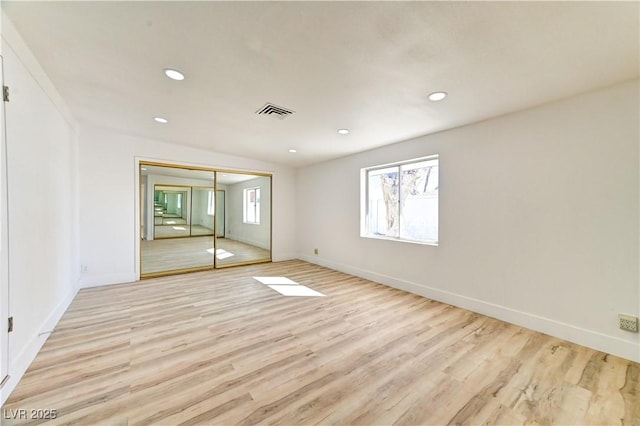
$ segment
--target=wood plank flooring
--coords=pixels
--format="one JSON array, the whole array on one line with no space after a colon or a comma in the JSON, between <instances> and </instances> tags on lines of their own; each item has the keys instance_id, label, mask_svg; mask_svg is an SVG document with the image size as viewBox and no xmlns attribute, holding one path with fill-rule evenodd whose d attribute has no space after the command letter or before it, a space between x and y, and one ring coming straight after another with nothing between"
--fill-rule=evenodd
<instances>
[{"instance_id":1,"label":"wood plank flooring","mask_svg":"<svg viewBox=\"0 0 640 426\"><path fill-rule=\"evenodd\" d=\"M117 425L274 424L434 425L447 424L557 424L640 425L639 364L444 304L301 261L288 261L152 279L139 282L81 290L3 409L3 424L24 424L33 420L8 420L7 414L19 409L56 409L58 417L51 424L113 424ZM255 280L253 276L283 276L321 292L327 297L285 297Z\"/></svg>"}]
</instances>

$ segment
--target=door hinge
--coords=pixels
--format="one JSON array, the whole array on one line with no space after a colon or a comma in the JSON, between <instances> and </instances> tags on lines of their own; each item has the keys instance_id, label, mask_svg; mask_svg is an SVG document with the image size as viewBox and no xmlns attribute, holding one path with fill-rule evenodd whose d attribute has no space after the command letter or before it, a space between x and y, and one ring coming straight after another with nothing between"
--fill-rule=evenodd
<instances>
[{"instance_id":1,"label":"door hinge","mask_svg":"<svg viewBox=\"0 0 640 426\"><path fill-rule=\"evenodd\" d=\"M12 332L13 330L13 317L9 317L8 320L8 332Z\"/></svg>"},{"instance_id":2,"label":"door hinge","mask_svg":"<svg viewBox=\"0 0 640 426\"><path fill-rule=\"evenodd\" d=\"M6 102L10 102L9 95L9 87L7 86L3 86L3 101Z\"/></svg>"}]
</instances>

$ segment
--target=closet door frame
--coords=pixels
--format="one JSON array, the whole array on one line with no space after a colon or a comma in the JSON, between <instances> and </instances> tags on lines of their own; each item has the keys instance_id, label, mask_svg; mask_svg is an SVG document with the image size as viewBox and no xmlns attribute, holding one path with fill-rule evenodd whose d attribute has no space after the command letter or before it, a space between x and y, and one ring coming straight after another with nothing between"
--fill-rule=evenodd
<instances>
[{"instance_id":1,"label":"closet door frame","mask_svg":"<svg viewBox=\"0 0 640 426\"><path fill-rule=\"evenodd\" d=\"M138 280L149 278L215 269L252 264L272 262L273 238L272 228L273 220L272 192L273 186L273 177L272 173L258 171L210 167L180 163L174 163L148 159L139 157L135 157L134 161L136 170L135 177L135 195L137 200L136 207L137 211L135 216L136 220L135 250L136 260L136 275ZM143 217L145 197L141 190L143 179L142 168L146 166L152 166L176 169L212 172L214 177L214 183L213 187L215 204L217 207L219 190L225 194L225 204L227 194L223 188L218 188L218 174L238 174L251 175L257 177L269 177L269 258L224 265L218 265L216 254L217 246L217 221L214 216L213 225L213 259L212 266L188 268L154 273L142 273L142 242L144 218ZM144 186L148 192L150 186L147 181ZM225 219L228 214L225 210ZM148 205L146 211L150 211Z\"/></svg>"}]
</instances>

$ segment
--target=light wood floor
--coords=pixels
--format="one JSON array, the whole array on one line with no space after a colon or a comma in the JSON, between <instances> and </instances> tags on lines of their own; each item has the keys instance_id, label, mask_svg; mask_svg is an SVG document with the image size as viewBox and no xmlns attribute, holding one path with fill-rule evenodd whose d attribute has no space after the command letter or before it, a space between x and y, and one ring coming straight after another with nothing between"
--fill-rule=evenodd
<instances>
[{"instance_id":1,"label":"light wood floor","mask_svg":"<svg viewBox=\"0 0 640 426\"><path fill-rule=\"evenodd\" d=\"M153 279L135 283L81 290L3 409L57 409L59 416L55 424L163 424L280 424L438 425L443 424L557 424L640 425L639 364L358 278L299 261L288 261ZM286 297L255 281L252 276L284 276L326 294L326 298Z\"/></svg>"},{"instance_id":2,"label":"light wood floor","mask_svg":"<svg viewBox=\"0 0 640 426\"><path fill-rule=\"evenodd\" d=\"M146 240L141 241L141 274L151 274L166 271L213 266L213 236L208 236L170 239ZM255 261L270 260L270 252L262 248L225 238L216 238L216 264L220 266Z\"/></svg>"}]
</instances>

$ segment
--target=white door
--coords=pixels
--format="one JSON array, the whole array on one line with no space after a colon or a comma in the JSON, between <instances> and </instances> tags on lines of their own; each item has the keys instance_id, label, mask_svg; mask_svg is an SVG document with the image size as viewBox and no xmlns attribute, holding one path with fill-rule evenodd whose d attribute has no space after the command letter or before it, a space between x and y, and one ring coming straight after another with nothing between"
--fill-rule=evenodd
<instances>
[{"instance_id":1,"label":"white door","mask_svg":"<svg viewBox=\"0 0 640 426\"><path fill-rule=\"evenodd\" d=\"M8 373L9 351L9 335L8 328L9 308L8 239L8 209L7 202L8 198L7 173L7 159L6 124L5 103L0 95L0 383L4 380ZM3 67L3 58L0 54L0 88L4 88Z\"/></svg>"}]
</instances>

